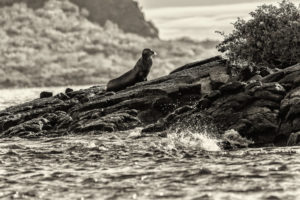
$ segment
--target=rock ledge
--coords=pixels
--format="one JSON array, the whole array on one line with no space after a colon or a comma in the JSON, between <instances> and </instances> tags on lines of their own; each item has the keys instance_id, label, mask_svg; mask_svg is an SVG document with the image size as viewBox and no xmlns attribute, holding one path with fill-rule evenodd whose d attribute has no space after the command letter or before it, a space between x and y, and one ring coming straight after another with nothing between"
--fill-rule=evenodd
<instances>
[{"instance_id":1,"label":"rock ledge","mask_svg":"<svg viewBox=\"0 0 300 200\"><path fill-rule=\"evenodd\" d=\"M111 132L129 130L138 127L143 127L142 135L148 135L154 132L161 132L179 127L180 129L191 128L200 131L205 124L209 124L215 127L215 131L222 135L226 130L234 129L242 136L254 141L254 146L271 144L280 145L294 145L299 142L300 120L300 64L289 67L264 77L259 80L253 80L246 82L241 82L231 75L231 68L224 59L218 56L210 59L189 64L179 68L168 75L154 80L140 83L116 93L106 92L103 87L95 86L88 89L76 91L70 90L66 93L62 93L52 97L37 99L30 102L8 108L0 112L0 137L11 137L15 136L28 138L32 138L44 136L49 137L71 134L100 134L104 132Z\"/></svg>"}]
</instances>

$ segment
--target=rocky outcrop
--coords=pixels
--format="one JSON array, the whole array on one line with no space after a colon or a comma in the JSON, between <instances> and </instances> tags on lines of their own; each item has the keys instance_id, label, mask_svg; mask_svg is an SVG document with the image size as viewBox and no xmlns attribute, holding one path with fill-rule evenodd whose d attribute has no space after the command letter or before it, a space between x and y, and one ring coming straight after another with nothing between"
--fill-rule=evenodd
<instances>
[{"instance_id":1,"label":"rocky outcrop","mask_svg":"<svg viewBox=\"0 0 300 200\"><path fill-rule=\"evenodd\" d=\"M89 11L88 19L93 22L100 24L102 26L109 20L116 24L123 30L126 32L133 33L147 37L158 38L158 30L152 22L146 21L144 16L137 3L137 2L130 0L82 0L68 0L81 8L84 8ZM0 7L9 6L13 4L22 2L26 3L30 7L36 9L43 7L47 0L0 0Z\"/></svg>"},{"instance_id":2,"label":"rocky outcrop","mask_svg":"<svg viewBox=\"0 0 300 200\"><path fill-rule=\"evenodd\" d=\"M256 145L274 144L281 145L286 145L289 139L289 144L295 144L298 139L291 139L290 137L295 138L300 130L300 112L299 105L300 101L299 96L300 92L299 81L300 65L298 64L267 76L261 80L255 81L250 81L246 83L237 81L229 81L213 91L209 94L202 97L195 109L189 109L179 115L175 112L162 120L145 128L143 132L163 131L172 126L176 122L179 127L187 122L196 118L199 113L210 117L212 122L217 125L221 133L227 130L232 129L238 131L241 135L254 141Z\"/></svg>"},{"instance_id":3,"label":"rocky outcrop","mask_svg":"<svg viewBox=\"0 0 300 200\"><path fill-rule=\"evenodd\" d=\"M55 136L69 134L85 134L89 133L98 134L105 132L113 132L133 129L137 127L143 127L142 135L146 136L155 132L160 132L166 134L173 129L191 129L195 131L202 131L206 127L212 128L215 133L222 134L228 130L235 130L242 136L253 141L253 146L258 146L271 144L282 145L293 145L298 143L300 115L300 83L299 79L300 69L300 64L279 71L266 76L259 80L251 80L247 82L238 81L231 74L231 67L220 57L218 56L210 59L189 64L177 69L167 76L145 82L139 83L116 93L106 91L101 87L93 87L85 90L75 91L70 90L66 93L62 93L52 97L39 99L20 105L8 108L0 113L0 137L7 137L15 136L24 137Z\"/></svg>"},{"instance_id":4,"label":"rocky outcrop","mask_svg":"<svg viewBox=\"0 0 300 200\"><path fill-rule=\"evenodd\" d=\"M121 91L117 93L107 92L101 87L93 87L87 90L73 91L59 94L53 97L38 99L18 106L12 107L0 112L0 129L2 137L15 136L28 137L52 135L53 132L62 134L96 132L94 133L121 131L143 126L154 123L178 108L189 105L194 105L197 100L201 98L202 92L202 87L207 88L207 82L202 80L209 79L209 75L217 68L222 67L226 68L226 62L219 57L217 57L210 62L188 69L183 70L154 80L140 83ZM204 90L209 93L209 88ZM31 126L36 128L30 128Z\"/></svg>"}]
</instances>

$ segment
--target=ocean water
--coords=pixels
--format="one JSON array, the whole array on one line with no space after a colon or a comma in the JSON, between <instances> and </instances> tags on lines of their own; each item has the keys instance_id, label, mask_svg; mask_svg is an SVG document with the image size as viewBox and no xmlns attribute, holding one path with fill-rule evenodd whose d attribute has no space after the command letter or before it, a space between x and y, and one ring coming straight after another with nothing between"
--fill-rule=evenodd
<instances>
[{"instance_id":1,"label":"ocean water","mask_svg":"<svg viewBox=\"0 0 300 200\"><path fill-rule=\"evenodd\" d=\"M0 89L0 110L2 110L10 106L16 105L20 103L22 103L38 98L41 92L44 91L52 92L54 95L60 93L60 92L64 92L67 87L43 87L41 88L28 88L10 89L12 88L6 89ZM70 86L69 88L76 90L89 88L91 86Z\"/></svg>"},{"instance_id":2,"label":"ocean water","mask_svg":"<svg viewBox=\"0 0 300 200\"><path fill-rule=\"evenodd\" d=\"M271 200L293 200L300 199L300 147L275 148L271 147L251 149L247 148L233 151L222 151L218 145L219 139L208 129L200 133L187 130L169 133L167 137L162 138L156 135L141 137L139 128L131 131L111 133L100 133L93 135L72 135L63 137L31 139L9 138L0 139L0 199L76 199L80 200L89 199L153 199L230 200L250 200L254 199ZM36 89L22 89L22 97L18 90L0 91L0 104L2 108L29 100L37 97L40 91ZM63 91L62 88L52 88L53 91ZM48 90L52 89L42 88Z\"/></svg>"}]
</instances>

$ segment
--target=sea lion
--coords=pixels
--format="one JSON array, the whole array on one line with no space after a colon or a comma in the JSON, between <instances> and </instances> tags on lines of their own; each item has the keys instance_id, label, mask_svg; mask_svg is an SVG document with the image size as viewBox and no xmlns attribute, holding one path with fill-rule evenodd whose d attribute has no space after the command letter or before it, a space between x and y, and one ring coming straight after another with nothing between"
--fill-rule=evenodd
<instances>
[{"instance_id":1,"label":"sea lion","mask_svg":"<svg viewBox=\"0 0 300 200\"><path fill-rule=\"evenodd\" d=\"M143 50L142 55L142 56L137 62L133 69L132 69L121 76L115 79L109 81L107 85L107 91L118 91L122 90L139 82L146 81L147 81L147 77L150 71L152 64L152 56L157 54L152 50L147 48Z\"/></svg>"}]
</instances>

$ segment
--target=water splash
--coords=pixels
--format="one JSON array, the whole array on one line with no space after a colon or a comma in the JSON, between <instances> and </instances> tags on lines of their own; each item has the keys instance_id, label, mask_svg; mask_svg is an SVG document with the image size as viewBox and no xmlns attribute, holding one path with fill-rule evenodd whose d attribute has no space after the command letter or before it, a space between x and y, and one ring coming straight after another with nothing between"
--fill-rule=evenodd
<instances>
[{"instance_id":1,"label":"water splash","mask_svg":"<svg viewBox=\"0 0 300 200\"><path fill-rule=\"evenodd\" d=\"M213 138L213 134L211 134L206 130L205 130L201 132L196 132L188 130L184 130L186 131L176 131L170 132L168 133L166 138L164 138L160 141L160 145L164 148L164 150L172 151L177 150L187 150L206 151L221 151L221 149L218 144L219 140L214 137Z\"/></svg>"}]
</instances>

